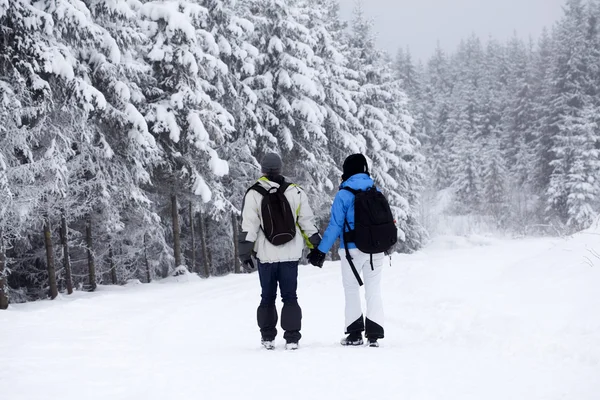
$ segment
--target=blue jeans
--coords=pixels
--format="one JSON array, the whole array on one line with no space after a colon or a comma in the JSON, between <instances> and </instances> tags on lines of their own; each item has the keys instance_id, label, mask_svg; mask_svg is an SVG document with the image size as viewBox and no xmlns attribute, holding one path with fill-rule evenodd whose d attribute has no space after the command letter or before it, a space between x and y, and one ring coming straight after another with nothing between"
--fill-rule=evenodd
<instances>
[{"instance_id":1,"label":"blue jeans","mask_svg":"<svg viewBox=\"0 0 600 400\"><path fill-rule=\"evenodd\" d=\"M297 290L298 262L258 263L258 268L260 281L262 290L260 307L259 305L257 312L257 320L263 340L271 341L275 339L277 332L276 326L278 321L278 316L276 307L277 289L279 284L282 300L284 304L281 317L281 327L285 331L284 336L287 342L292 342L297 343L301 337L300 331L301 327L302 312L297 300Z\"/></svg>"}]
</instances>

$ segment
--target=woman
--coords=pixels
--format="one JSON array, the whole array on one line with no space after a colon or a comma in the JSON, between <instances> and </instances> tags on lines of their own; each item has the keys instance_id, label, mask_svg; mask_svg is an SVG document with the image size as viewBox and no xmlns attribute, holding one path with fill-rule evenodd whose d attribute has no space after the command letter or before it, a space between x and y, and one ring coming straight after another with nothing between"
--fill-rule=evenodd
<instances>
[{"instance_id":1,"label":"woman","mask_svg":"<svg viewBox=\"0 0 600 400\"><path fill-rule=\"evenodd\" d=\"M343 237L355 230L355 193L359 191L365 191L374 187L374 183L369 174L367 159L361 154L353 154L346 159L343 166L342 184L332 206L330 223L319 246L308 255L309 261L316 266L322 266L326 254L331 248L339 236L340 240L340 256L342 260L342 276L345 295L345 332L348 336L340 341L343 346L359 346L363 344L363 331L365 331L369 346L378 347L378 339L384 338L384 317L381 290L381 280L385 253L371 254L362 253L348 237L348 244ZM360 278L361 271L364 282L367 307L366 320L363 315L359 290L361 285Z\"/></svg>"}]
</instances>

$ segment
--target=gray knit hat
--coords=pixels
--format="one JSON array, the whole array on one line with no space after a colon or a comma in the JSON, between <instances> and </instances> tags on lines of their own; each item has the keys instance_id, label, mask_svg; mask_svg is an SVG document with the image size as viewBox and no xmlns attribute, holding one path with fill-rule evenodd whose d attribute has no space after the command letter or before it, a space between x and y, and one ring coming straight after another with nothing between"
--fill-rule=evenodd
<instances>
[{"instance_id":1,"label":"gray knit hat","mask_svg":"<svg viewBox=\"0 0 600 400\"><path fill-rule=\"evenodd\" d=\"M267 153L264 157L261 163L261 170L263 174L270 175L281 175L283 165L281 157L275 153Z\"/></svg>"}]
</instances>

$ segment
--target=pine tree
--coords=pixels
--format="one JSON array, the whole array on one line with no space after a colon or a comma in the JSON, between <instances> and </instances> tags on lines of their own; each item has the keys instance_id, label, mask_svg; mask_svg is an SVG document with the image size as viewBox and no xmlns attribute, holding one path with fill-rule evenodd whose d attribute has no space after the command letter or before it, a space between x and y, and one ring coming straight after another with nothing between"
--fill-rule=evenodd
<instances>
[{"instance_id":1,"label":"pine tree","mask_svg":"<svg viewBox=\"0 0 600 400\"><path fill-rule=\"evenodd\" d=\"M584 229L590 226L597 216L598 195L600 194L600 183L598 179L600 171L600 151L597 145L599 140L597 112L593 109L581 110L581 117L566 117L560 127L561 133L555 138L553 151L557 158L550 163L554 170L549 191L551 204L556 211L564 213L560 215L568 226L576 230Z\"/></svg>"},{"instance_id":2,"label":"pine tree","mask_svg":"<svg viewBox=\"0 0 600 400\"><path fill-rule=\"evenodd\" d=\"M418 99L421 88L421 84L418 72L416 66L414 65L410 49L405 50L401 49L398 50L394 63L394 67L398 78L401 82L405 92L412 98Z\"/></svg>"},{"instance_id":3,"label":"pine tree","mask_svg":"<svg viewBox=\"0 0 600 400\"><path fill-rule=\"evenodd\" d=\"M484 159L486 163L483 171L482 182L484 195L482 200L485 205L484 213L492 216L495 222L500 226L507 224L508 201L507 194L507 176L506 159L502 154L499 144L492 140L487 143L484 155Z\"/></svg>"},{"instance_id":4,"label":"pine tree","mask_svg":"<svg viewBox=\"0 0 600 400\"><path fill-rule=\"evenodd\" d=\"M193 214L198 221L197 226L206 225L210 232L219 237L219 240L202 235L198 243L209 242L201 247L204 262L205 247L210 248L214 266L230 265L233 257L231 241L231 234L224 233L235 228L227 211L232 209L235 214L240 212L243 197L251 181L257 178L258 166L256 158L258 140L266 134L256 113L258 97L251 87L251 81L255 74L259 51L252 42L255 25L247 18L250 14L247 2L204 0L200 3L207 9L208 15L202 27L214 37L216 46L212 46L212 55L220 60L226 68L221 69L212 77L211 82L218 90L218 101L234 118L232 131L222 147L220 155L229 162L229 174L221 178L224 190L224 204L217 209L196 205ZM210 216L205 222L196 213L208 209ZM219 228L219 231L210 229L213 225ZM211 273L222 273L217 270Z\"/></svg>"},{"instance_id":5,"label":"pine tree","mask_svg":"<svg viewBox=\"0 0 600 400\"><path fill-rule=\"evenodd\" d=\"M394 213L396 214L403 234L402 241L407 251L416 249L424 239L425 233L419 225L416 217L419 195L423 179L420 166L421 157L418 151L419 142L410 134L414 120L408 110L408 102L406 94L402 91L400 82L395 79L392 66L375 47L375 41L371 22L366 19L359 4L355 11L350 40L350 66L360 72L359 79L358 117L363 128L363 134L367 140L366 156L372 160L372 175L376 182L387 194Z\"/></svg>"},{"instance_id":6,"label":"pine tree","mask_svg":"<svg viewBox=\"0 0 600 400\"><path fill-rule=\"evenodd\" d=\"M532 160L534 159L532 150L533 134L535 118L532 94L532 81L530 65L530 54L523 42L515 37L509 42L507 58L509 75L506 88L508 96L506 110L504 114L503 129L505 133L506 152L514 181L519 185L532 182L531 174L533 167Z\"/></svg>"},{"instance_id":7,"label":"pine tree","mask_svg":"<svg viewBox=\"0 0 600 400\"><path fill-rule=\"evenodd\" d=\"M545 196L545 191L549 184L552 173L552 167L549 165L552 159L551 148L552 147L550 126L551 120L550 100L552 92L551 81L553 49L553 40L545 29L538 43L533 62L535 73L533 77L532 91L532 95L535 99L534 106L534 126L532 127L534 151L535 156L534 159L533 186L536 192Z\"/></svg>"},{"instance_id":8,"label":"pine tree","mask_svg":"<svg viewBox=\"0 0 600 400\"><path fill-rule=\"evenodd\" d=\"M474 127L468 113L469 107L464 105L459 111L454 123L448 126L456 128L453 140L453 161L451 165L452 173L454 180L452 185L453 189L456 194L456 209L461 214L478 214L481 209L482 195L483 188L481 181L483 172L480 157L480 150L479 145L473 138Z\"/></svg>"},{"instance_id":9,"label":"pine tree","mask_svg":"<svg viewBox=\"0 0 600 400\"><path fill-rule=\"evenodd\" d=\"M339 4L331 0L311 0L305 3L306 13L306 24L316 39L315 56L323 60L317 66L319 77L324 89L325 96L322 103L325 111L324 129L328 140L327 145L327 152L333 164L330 168L329 175L324 187L316 189L320 195L314 194L311 199L317 218L323 224L328 221L331 197L337 192L338 179L341 175L341 166L346 157L351 154L366 152L366 139L361 135L362 129L361 121L357 118L358 106L356 100L359 95L358 72L349 67L349 51L345 36L346 23L341 22L339 14Z\"/></svg>"},{"instance_id":10,"label":"pine tree","mask_svg":"<svg viewBox=\"0 0 600 400\"><path fill-rule=\"evenodd\" d=\"M271 135L262 139L257 154L262 155L270 149L275 149L281 152L285 167L285 173L308 190L315 193L332 188L331 175L334 170L332 158L321 150L328 145L328 139L324 128L326 116L325 99L325 90L321 81L318 67L323 61L315 52L317 41L312 30L307 27L308 22L302 11L304 6L301 2L286 2L279 0L257 0L253 2L255 31L254 43L260 52L252 87L258 96L257 114L262 124Z\"/></svg>"},{"instance_id":11,"label":"pine tree","mask_svg":"<svg viewBox=\"0 0 600 400\"><path fill-rule=\"evenodd\" d=\"M452 82L450 75L448 59L438 43L434 55L428 63L423 100L423 108L431 111L431 128L428 132L424 150L429 160L429 167L433 188L439 190L447 188L451 185L450 166L450 138L446 134L452 106L450 99L452 88Z\"/></svg>"},{"instance_id":12,"label":"pine tree","mask_svg":"<svg viewBox=\"0 0 600 400\"><path fill-rule=\"evenodd\" d=\"M140 12L151 21L148 33L150 44L143 50L145 59L151 66L156 84L150 91L146 116L151 131L163 152L165 160L158 171L158 177L163 183L159 189L163 199L169 199L178 204L183 204L186 197L195 196L203 202L211 205L211 215L221 208L225 201L225 191L221 178L229 173L229 165L216 150L229 141L235 129L233 116L218 102L223 93L222 76L227 74L227 66L219 59L220 49L213 34L205 29L209 26L209 11L204 7L191 1L167 3L154 1L143 4ZM173 231L176 236L175 222L176 214L172 213ZM181 249L175 249L175 254L181 254Z\"/></svg>"},{"instance_id":13,"label":"pine tree","mask_svg":"<svg viewBox=\"0 0 600 400\"><path fill-rule=\"evenodd\" d=\"M7 149L14 149L5 154L7 162L7 178L19 191L11 194L12 198L27 199L26 204L20 205L22 229L16 232L31 240L21 240L20 245L31 251L44 247L35 237L39 237L44 224L54 225L60 218L61 210L67 207L68 181L68 159L73 152L72 142L78 137L87 142L93 142L89 129L75 131L68 129L86 116L82 114L103 109L106 104L102 94L89 84L89 77L82 63L83 58L90 56L90 49L114 50L113 43L103 30L94 25L83 3L63 1L50 2L42 1L31 4L17 0L0 14L0 25L7 36L2 42L2 54L8 56L3 59L1 76L7 76L13 88L2 92L14 97L12 122L0 141L6 141ZM16 259L17 268L21 261Z\"/></svg>"},{"instance_id":14,"label":"pine tree","mask_svg":"<svg viewBox=\"0 0 600 400\"><path fill-rule=\"evenodd\" d=\"M574 230L589 226L596 213L598 189L597 177L600 172L596 144L600 138L594 117L596 110L594 99L594 79L587 67L594 61L595 25L595 20L588 17L590 10L578 0L570 0L565 9L565 15L557 27L554 58L552 74L553 82L550 130L553 160L549 163L553 170L548 191L549 210Z\"/></svg>"}]
</instances>

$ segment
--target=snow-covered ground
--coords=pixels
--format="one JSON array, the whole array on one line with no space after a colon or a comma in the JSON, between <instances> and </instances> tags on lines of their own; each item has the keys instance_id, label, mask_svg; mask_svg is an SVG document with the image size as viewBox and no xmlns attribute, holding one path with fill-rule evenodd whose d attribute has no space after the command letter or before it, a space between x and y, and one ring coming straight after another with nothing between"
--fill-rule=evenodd
<instances>
[{"instance_id":1,"label":"snow-covered ground","mask_svg":"<svg viewBox=\"0 0 600 400\"><path fill-rule=\"evenodd\" d=\"M118 288L101 288L96 294L78 294L55 301L12 306L8 312L0 312L0 398L9 400L76 399L180 400L195 399L330 399L534 400L541 399L600 400L600 259L591 254L592 249L600 253L600 235L591 231L569 239L527 239L510 241L481 238L441 237L417 255L396 256L385 272L386 337L381 348L343 348L337 344L343 333L343 296L338 263L330 263L322 270L307 266L301 269L299 296L304 312L303 338L299 352L285 352L281 338L274 353L260 349L254 313L260 296L257 274L206 280L184 277L167 282Z\"/></svg>"}]
</instances>

